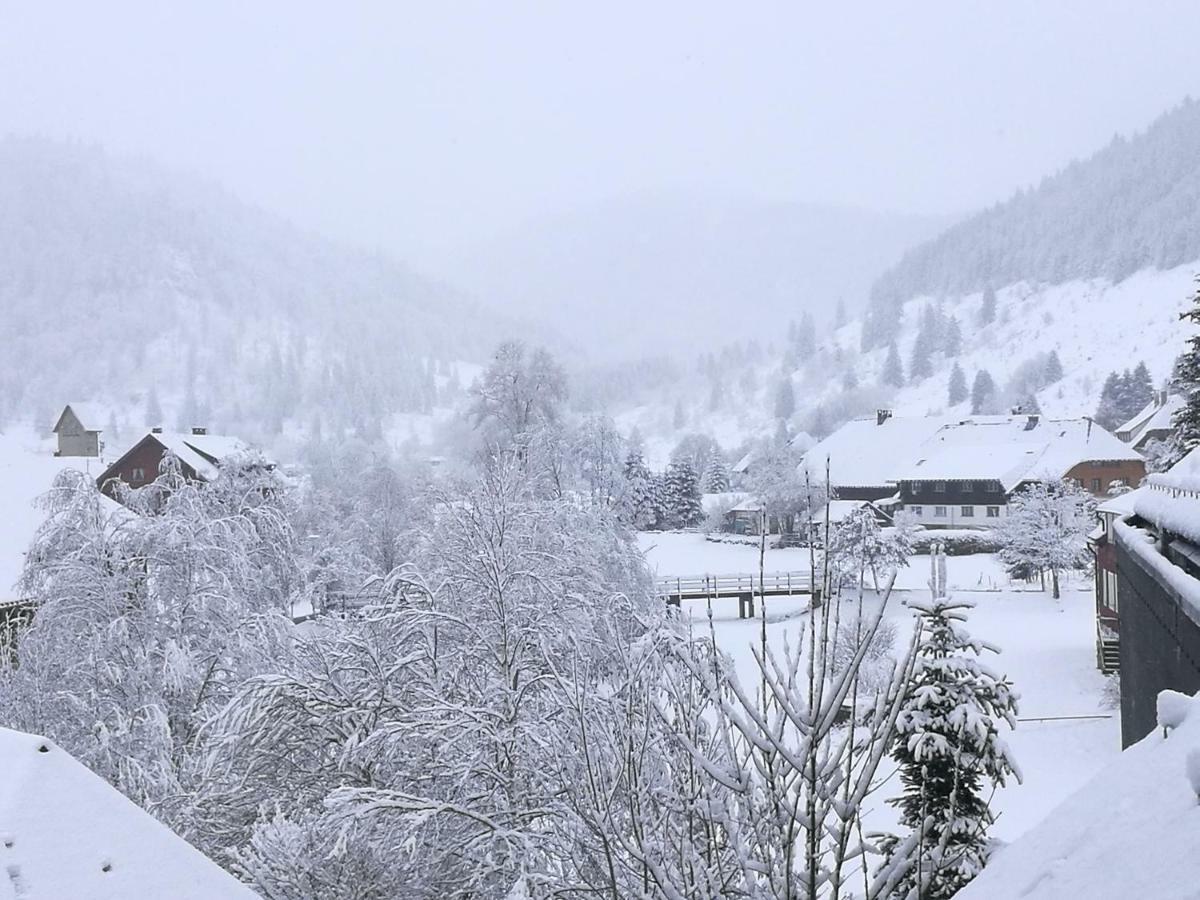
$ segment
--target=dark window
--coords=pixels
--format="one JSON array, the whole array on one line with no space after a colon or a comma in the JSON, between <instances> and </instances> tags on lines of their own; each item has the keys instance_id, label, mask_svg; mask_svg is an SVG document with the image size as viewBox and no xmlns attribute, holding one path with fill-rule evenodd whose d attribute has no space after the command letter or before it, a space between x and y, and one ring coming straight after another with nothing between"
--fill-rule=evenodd
<instances>
[{"instance_id":1,"label":"dark window","mask_svg":"<svg viewBox=\"0 0 1200 900\"><path fill-rule=\"evenodd\" d=\"M947 508L944 506L935 506L934 513L935 517L945 517L947 514Z\"/></svg>"},{"instance_id":2,"label":"dark window","mask_svg":"<svg viewBox=\"0 0 1200 900\"><path fill-rule=\"evenodd\" d=\"M968 517L974 517L974 507L970 505L965 505L961 507L960 512L961 516L965 518Z\"/></svg>"},{"instance_id":3,"label":"dark window","mask_svg":"<svg viewBox=\"0 0 1200 900\"><path fill-rule=\"evenodd\" d=\"M991 493L998 493L1000 490L1000 486L998 482L988 482L987 487L987 491Z\"/></svg>"},{"instance_id":4,"label":"dark window","mask_svg":"<svg viewBox=\"0 0 1200 900\"><path fill-rule=\"evenodd\" d=\"M918 516L921 516L923 513L923 507L919 505L916 505L908 507L909 511Z\"/></svg>"},{"instance_id":5,"label":"dark window","mask_svg":"<svg viewBox=\"0 0 1200 900\"><path fill-rule=\"evenodd\" d=\"M946 493L946 483L943 481L939 481L934 483L934 492L941 493Z\"/></svg>"},{"instance_id":6,"label":"dark window","mask_svg":"<svg viewBox=\"0 0 1200 900\"><path fill-rule=\"evenodd\" d=\"M1000 515L1000 506L987 506L987 518L998 518Z\"/></svg>"},{"instance_id":7,"label":"dark window","mask_svg":"<svg viewBox=\"0 0 1200 900\"><path fill-rule=\"evenodd\" d=\"M974 483L971 481L966 481L962 483L962 491L966 493L970 493L974 491Z\"/></svg>"},{"instance_id":8,"label":"dark window","mask_svg":"<svg viewBox=\"0 0 1200 900\"><path fill-rule=\"evenodd\" d=\"M1101 491L1101 485L1102 487L1101 479L1097 478L1093 478L1091 481L1091 489L1093 493L1097 493Z\"/></svg>"},{"instance_id":9,"label":"dark window","mask_svg":"<svg viewBox=\"0 0 1200 900\"><path fill-rule=\"evenodd\" d=\"M140 467L134 467L131 472L131 478L133 482L138 483L145 481L145 469Z\"/></svg>"}]
</instances>

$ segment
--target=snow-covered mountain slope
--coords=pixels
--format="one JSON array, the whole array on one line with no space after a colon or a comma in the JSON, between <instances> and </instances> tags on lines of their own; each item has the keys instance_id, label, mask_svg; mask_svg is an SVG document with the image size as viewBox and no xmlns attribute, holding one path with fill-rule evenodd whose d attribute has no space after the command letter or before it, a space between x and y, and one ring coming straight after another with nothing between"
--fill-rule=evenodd
<instances>
[{"instance_id":1,"label":"snow-covered mountain slope","mask_svg":"<svg viewBox=\"0 0 1200 900\"><path fill-rule=\"evenodd\" d=\"M919 414L944 411L969 412L969 402L952 408L948 401L948 381L955 361L963 368L969 386L978 370L987 370L1001 388L1021 364L1037 354L1057 351L1065 373L1061 381L1042 389L1036 397L1043 412L1054 417L1071 417L1094 414L1106 375L1145 361L1156 384L1165 380L1191 331L1179 321L1179 314L1190 305L1200 267L1200 260L1167 270L1145 269L1115 284L1105 279L1076 280L1046 287L1022 283L997 291L997 318L991 324L977 328L982 293L940 302L945 313L955 316L963 326L963 352L955 359L934 357L934 375L906 385L893 394L889 403L898 413ZM907 371L918 332L921 309L935 299L923 296L905 304L897 345ZM880 382L887 353L883 348L866 355L861 362L861 380ZM849 352L859 345L859 322L837 332L833 339Z\"/></svg>"}]
</instances>

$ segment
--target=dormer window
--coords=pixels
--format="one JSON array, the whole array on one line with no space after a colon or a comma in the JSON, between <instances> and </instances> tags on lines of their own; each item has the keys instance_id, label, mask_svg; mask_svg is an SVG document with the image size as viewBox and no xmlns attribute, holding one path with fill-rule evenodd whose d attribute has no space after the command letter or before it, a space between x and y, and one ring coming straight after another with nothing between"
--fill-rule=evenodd
<instances>
[{"instance_id":1,"label":"dormer window","mask_svg":"<svg viewBox=\"0 0 1200 900\"><path fill-rule=\"evenodd\" d=\"M934 483L933 490L937 493L946 493L946 482L942 481L938 481Z\"/></svg>"}]
</instances>

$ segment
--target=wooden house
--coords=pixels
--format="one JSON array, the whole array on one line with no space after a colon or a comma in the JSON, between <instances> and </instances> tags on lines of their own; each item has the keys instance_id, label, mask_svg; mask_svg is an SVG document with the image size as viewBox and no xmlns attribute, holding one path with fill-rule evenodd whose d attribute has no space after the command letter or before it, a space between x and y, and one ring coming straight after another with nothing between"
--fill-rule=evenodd
<instances>
[{"instance_id":1,"label":"wooden house","mask_svg":"<svg viewBox=\"0 0 1200 900\"><path fill-rule=\"evenodd\" d=\"M65 406L52 430L57 439L56 457L99 457L103 448L101 437L102 428L99 410L88 404L74 402Z\"/></svg>"},{"instance_id":2,"label":"wooden house","mask_svg":"<svg viewBox=\"0 0 1200 900\"><path fill-rule=\"evenodd\" d=\"M151 483L158 477L164 459L170 452L177 458L183 477L190 481L210 481L216 478L222 459L245 452L250 448L237 438L208 434L205 428L193 428L190 433L165 432L160 429L152 429L106 469L97 479L97 485L105 495L117 500L121 499L120 484L135 489Z\"/></svg>"}]
</instances>

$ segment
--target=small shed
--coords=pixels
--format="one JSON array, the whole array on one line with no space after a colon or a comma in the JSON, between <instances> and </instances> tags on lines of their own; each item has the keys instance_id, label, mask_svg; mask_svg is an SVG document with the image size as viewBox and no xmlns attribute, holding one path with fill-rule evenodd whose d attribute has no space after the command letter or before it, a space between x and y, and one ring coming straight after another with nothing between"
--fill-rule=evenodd
<instances>
[{"instance_id":1,"label":"small shed","mask_svg":"<svg viewBox=\"0 0 1200 900\"><path fill-rule=\"evenodd\" d=\"M52 431L57 436L57 449L54 455L62 457L99 457L103 446L100 437L102 429L101 420L101 412L90 405L72 402L65 406Z\"/></svg>"}]
</instances>

